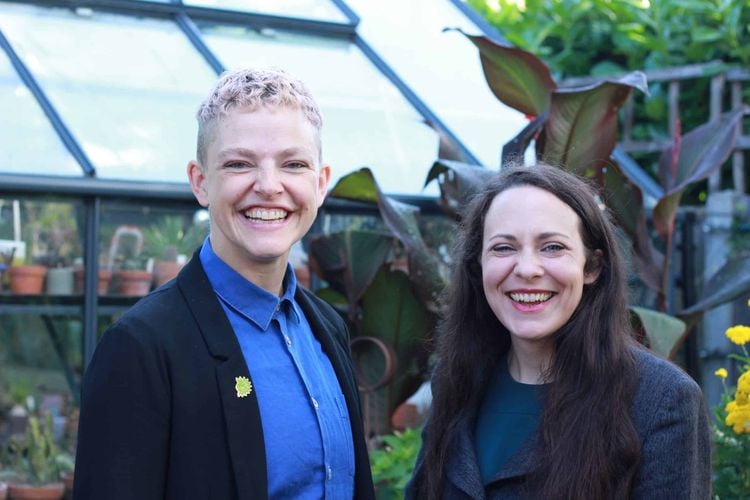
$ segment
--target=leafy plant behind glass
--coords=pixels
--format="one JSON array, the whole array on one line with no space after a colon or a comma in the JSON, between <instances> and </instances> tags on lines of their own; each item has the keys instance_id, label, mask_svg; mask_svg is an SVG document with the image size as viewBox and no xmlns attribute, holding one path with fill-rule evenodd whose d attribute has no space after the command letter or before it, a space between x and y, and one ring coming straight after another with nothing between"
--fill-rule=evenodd
<instances>
[{"instance_id":1,"label":"leafy plant behind glass","mask_svg":"<svg viewBox=\"0 0 750 500\"><path fill-rule=\"evenodd\" d=\"M615 80L603 79L593 84L575 88L559 88L544 62L529 52L497 43L486 37L465 35L478 49L487 83L498 99L530 117L530 124L502 149L503 163L520 158L533 141L537 158L593 179L600 187L603 199L630 240L630 249L635 270L643 282L657 294L656 311L640 308L633 309L635 323L644 333L651 346L665 355L673 354L687 330L678 322L659 317L669 308L670 275L675 219L682 195L690 185L706 178L720 168L734 148L740 121L750 108L741 107L674 139L674 144L662 154L659 164L659 179L656 183L622 151L615 147L617 136L617 112L633 90L647 91L645 76L639 72L629 73ZM446 208L462 206L471 189L456 187L457 182L476 186L487 173L469 166L439 160L428 174L428 182L437 178L441 188L441 198ZM699 319L703 311L716 305L718 295L710 294L680 316L691 325ZM736 277L721 290L733 289L733 298L750 288L750 274ZM657 199L652 218L653 227L648 228L644 192ZM653 244L652 233L657 235L665 251L661 253Z\"/></svg>"}]
</instances>

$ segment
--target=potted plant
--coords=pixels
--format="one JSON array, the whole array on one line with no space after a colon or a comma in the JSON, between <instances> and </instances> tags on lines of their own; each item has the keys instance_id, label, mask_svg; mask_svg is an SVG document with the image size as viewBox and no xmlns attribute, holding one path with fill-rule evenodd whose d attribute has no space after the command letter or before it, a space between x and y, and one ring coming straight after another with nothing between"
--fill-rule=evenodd
<instances>
[{"instance_id":1,"label":"potted plant","mask_svg":"<svg viewBox=\"0 0 750 500\"><path fill-rule=\"evenodd\" d=\"M126 296L144 296L150 291L153 275L151 269L153 260L143 253L143 233L139 227L132 225L121 225L115 231L110 246L108 267L113 268L112 281L112 287L115 294Z\"/></svg>"},{"instance_id":2,"label":"potted plant","mask_svg":"<svg viewBox=\"0 0 750 500\"><path fill-rule=\"evenodd\" d=\"M65 486L61 479L63 473L73 469L73 461L71 456L60 451L53 438L51 417L47 415L42 421L37 415L31 415L29 419L28 429L23 437L12 437L7 447L9 466L8 495L11 500L39 499L46 500L58 500L63 498Z\"/></svg>"},{"instance_id":3,"label":"potted plant","mask_svg":"<svg viewBox=\"0 0 750 500\"><path fill-rule=\"evenodd\" d=\"M186 261L188 256L201 244L206 232L204 228L198 225L191 225L186 229L184 217L176 215L168 215L161 218L158 223L144 230L144 253L154 259L153 269L154 281L154 286L158 287L175 277Z\"/></svg>"},{"instance_id":4,"label":"potted plant","mask_svg":"<svg viewBox=\"0 0 750 500\"><path fill-rule=\"evenodd\" d=\"M10 284L10 289L12 293L20 295L40 295L44 288L44 282L48 269L45 265L34 263L25 264L23 260L17 260L8 269Z\"/></svg>"}]
</instances>

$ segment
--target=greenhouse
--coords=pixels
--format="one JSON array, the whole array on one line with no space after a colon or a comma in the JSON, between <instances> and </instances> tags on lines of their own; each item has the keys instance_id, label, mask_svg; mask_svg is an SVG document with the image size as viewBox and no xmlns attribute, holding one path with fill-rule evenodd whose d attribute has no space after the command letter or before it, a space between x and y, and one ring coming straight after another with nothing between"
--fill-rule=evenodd
<instances>
[{"instance_id":1,"label":"greenhouse","mask_svg":"<svg viewBox=\"0 0 750 500\"><path fill-rule=\"evenodd\" d=\"M51 414L55 437L62 448L74 451L82 379L104 331L145 295L177 276L209 232L209 212L198 204L188 182L187 165L196 156L197 107L222 72L245 67L280 67L308 84L323 112L322 156L332 168L329 192L308 235L293 248L290 259L299 281L334 306L348 324L369 447L378 448L381 436L404 429L405 407L422 393L433 364L430 351L438 319L438 299L448 283L457 220L486 172L510 161L532 162L537 158L564 166L602 185L601 204L612 209L626 255L632 320L639 339L658 354L671 359L698 382L710 406L718 404L727 385L713 374L727 366L733 377L742 367L724 363L736 347L720 334L733 325L750 323L750 308L746 307L750 287L748 170L750 73L745 67L716 61L602 76L557 75L534 56L513 47L474 1L262 0L2 0L0 6L0 444L27 428L29 412ZM666 174L662 157L678 158L681 145L684 157ZM640 123L658 107L662 123ZM422 424L422 408L407 424ZM695 101L706 116L690 112Z\"/></svg>"}]
</instances>

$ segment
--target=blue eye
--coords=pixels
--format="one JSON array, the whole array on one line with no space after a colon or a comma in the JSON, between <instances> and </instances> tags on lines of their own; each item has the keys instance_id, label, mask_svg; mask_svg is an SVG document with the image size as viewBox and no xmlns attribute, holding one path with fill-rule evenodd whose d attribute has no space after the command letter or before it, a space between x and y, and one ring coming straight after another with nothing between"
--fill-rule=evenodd
<instances>
[{"instance_id":1,"label":"blue eye","mask_svg":"<svg viewBox=\"0 0 750 500\"><path fill-rule=\"evenodd\" d=\"M286 167L293 169L298 169L307 168L307 164L306 164L302 162L292 162L285 164L285 166Z\"/></svg>"},{"instance_id":2,"label":"blue eye","mask_svg":"<svg viewBox=\"0 0 750 500\"><path fill-rule=\"evenodd\" d=\"M564 250L566 248L562 245L557 243L550 243L552 244L545 245L542 250L548 252L559 252Z\"/></svg>"},{"instance_id":3,"label":"blue eye","mask_svg":"<svg viewBox=\"0 0 750 500\"><path fill-rule=\"evenodd\" d=\"M247 164L246 164L242 162L230 162L226 164L225 163L224 168L233 170L242 169L247 167Z\"/></svg>"},{"instance_id":4,"label":"blue eye","mask_svg":"<svg viewBox=\"0 0 750 500\"><path fill-rule=\"evenodd\" d=\"M509 252L513 250L513 247L509 245L505 244L499 244L492 247L491 246L491 251L498 253L504 253Z\"/></svg>"}]
</instances>

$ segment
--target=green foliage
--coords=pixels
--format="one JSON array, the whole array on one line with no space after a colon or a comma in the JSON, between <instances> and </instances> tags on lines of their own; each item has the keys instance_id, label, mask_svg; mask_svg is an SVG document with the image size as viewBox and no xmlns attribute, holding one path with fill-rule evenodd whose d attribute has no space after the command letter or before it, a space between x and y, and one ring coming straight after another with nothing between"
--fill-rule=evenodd
<instances>
[{"instance_id":1,"label":"green foliage","mask_svg":"<svg viewBox=\"0 0 750 500\"><path fill-rule=\"evenodd\" d=\"M488 19L512 44L530 51L543 58L559 78L580 75L600 75L621 72L627 69L653 69L715 60L750 65L750 4L745 0L661 0L657 1L637 0L469 0L469 4Z\"/></svg>"},{"instance_id":2,"label":"green foliage","mask_svg":"<svg viewBox=\"0 0 750 500\"><path fill-rule=\"evenodd\" d=\"M144 255L158 259L175 261L178 255L190 256L202 242L207 232L205 228L195 225L186 226L184 217L176 215L167 215L160 218L155 224L148 227L143 231L144 241Z\"/></svg>"},{"instance_id":3,"label":"green foliage","mask_svg":"<svg viewBox=\"0 0 750 500\"><path fill-rule=\"evenodd\" d=\"M27 432L22 438L12 437L6 451L8 465L15 479L36 486L47 484L59 481L62 473L73 469L73 460L69 455L60 451L53 438L52 429L52 418L48 413L42 423L36 415L29 416Z\"/></svg>"},{"instance_id":4,"label":"green foliage","mask_svg":"<svg viewBox=\"0 0 750 500\"><path fill-rule=\"evenodd\" d=\"M412 476L417 456L421 446L421 429L407 429L402 432L381 436L383 446L370 452L371 470L378 500L388 500L404 498L404 488Z\"/></svg>"}]
</instances>

